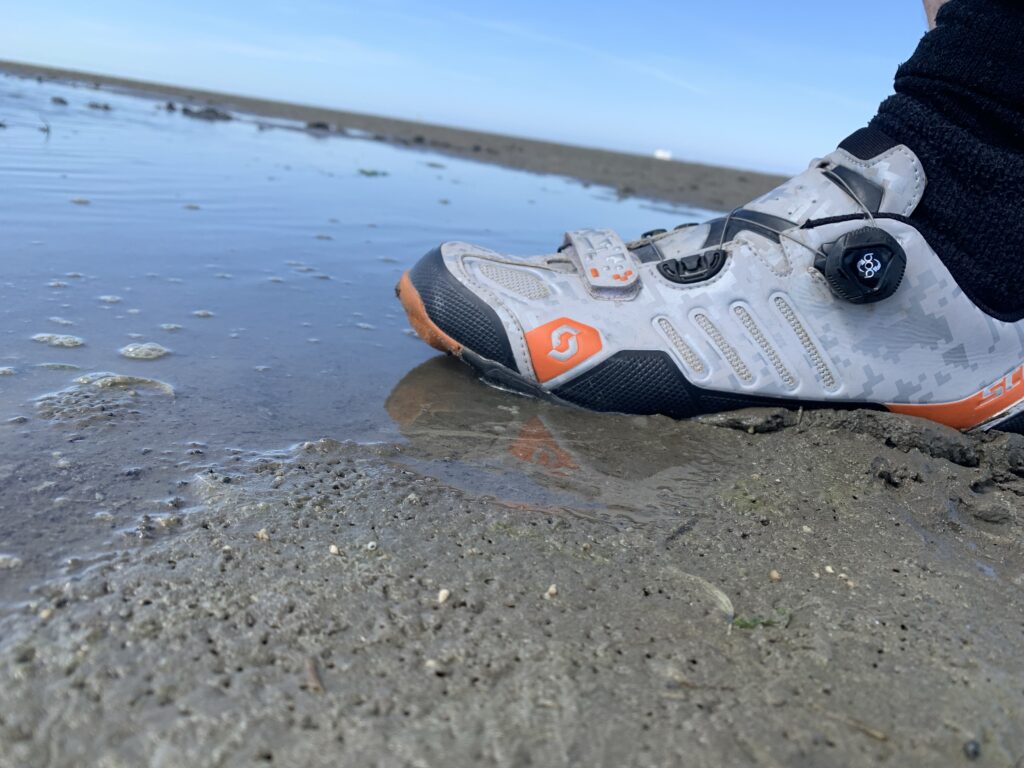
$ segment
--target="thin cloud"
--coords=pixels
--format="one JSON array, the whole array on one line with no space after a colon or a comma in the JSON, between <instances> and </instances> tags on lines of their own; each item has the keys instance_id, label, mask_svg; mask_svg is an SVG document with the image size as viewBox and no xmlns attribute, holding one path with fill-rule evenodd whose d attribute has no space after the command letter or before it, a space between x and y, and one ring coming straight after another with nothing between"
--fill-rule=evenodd
<instances>
[{"instance_id":1,"label":"thin cloud","mask_svg":"<svg viewBox=\"0 0 1024 768\"><path fill-rule=\"evenodd\" d=\"M585 45L574 40L561 38L541 33L514 23L482 19L454 12L450 17L461 22L519 39L564 50L571 50L586 56L606 62L618 68L631 70L643 76L653 78L665 83L696 94L704 94L704 90L668 71L660 67L630 58L617 56L604 50Z\"/></svg>"}]
</instances>

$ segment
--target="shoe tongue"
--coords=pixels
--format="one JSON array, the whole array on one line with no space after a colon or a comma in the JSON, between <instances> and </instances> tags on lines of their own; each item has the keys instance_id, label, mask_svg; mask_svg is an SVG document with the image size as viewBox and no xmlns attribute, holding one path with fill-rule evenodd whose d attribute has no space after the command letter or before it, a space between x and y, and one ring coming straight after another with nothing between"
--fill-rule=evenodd
<instances>
[{"instance_id":1,"label":"shoe tongue","mask_svg":"<svg viewBox=\"0 0 1024 768\"><path fill-rule=\"evenodd\" d=\"M837 150L820 160L813 161L807 170L772 191L748 204L745 208L773 215L802 225L807 220L866 213L865 207L872 213L909 215L919 203L927 180L922 165L912 151L876 129L865 128L844 139Z\"/></svg>"}]
</instances>

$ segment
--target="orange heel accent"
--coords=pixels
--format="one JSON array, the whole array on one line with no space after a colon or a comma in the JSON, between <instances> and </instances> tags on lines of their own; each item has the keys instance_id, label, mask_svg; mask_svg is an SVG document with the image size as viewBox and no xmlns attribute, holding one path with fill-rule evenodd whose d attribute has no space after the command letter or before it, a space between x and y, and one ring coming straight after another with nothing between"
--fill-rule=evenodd
<instances>
[{"instance_id":1,"label":"orange heel accent","mask_svg":"<svg viewBox=\"0 0 1024 768\"><path fill-rule=\"evenodd\" d=\"M421 297L412 282L407 271L402 276L395 289L396 294L406 312L411 326L418 336L431 346L440 351L457 356L461 356L463 346L441 330L429 317Z\"/></svg>"},{"instance_id":2,"label":"orange heel accent","mask_svg":"<svg viewBox=\"0 0 1024 768\"><path fill-rule=\"evenodd\" d=\"M886 407L893 412L929 419L960 430L973 428L1004 412L1024 398L1024 366L1023 364L979 392L959 401L933 404L887 404Z\"/></svg>"}]
</instances>

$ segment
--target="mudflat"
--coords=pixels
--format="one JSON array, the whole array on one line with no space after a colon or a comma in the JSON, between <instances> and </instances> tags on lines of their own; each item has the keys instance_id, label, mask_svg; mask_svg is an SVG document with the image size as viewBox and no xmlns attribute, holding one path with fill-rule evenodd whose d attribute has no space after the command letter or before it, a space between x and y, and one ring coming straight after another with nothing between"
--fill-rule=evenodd
<instances>
[{"instance_id":1,"label":"mudflat","mask_svg":"<svg viewBox=\"0 0 1024 768\"><path fill-rule=\"evenodd\" d=\"M367 132L380 140L478 160L511 168L570 177L586 182L615 189L620 195L654 199L715 210L725 210L740 206L782 182L782 176L682 161L664 161L645 156L502 135L285 102L273 101L189 88L0 60L0 71L32 77L40 77L165 98L257 116L288 119L329 130L350 129Z\"/></svg>"},{"instance_id":2,"label":"mudflat","mask_svg":"<svg viewBox=\"0 0 1024 768\"><path fill-rule=\"evenodd\" d=\"M78 80L0 79L0 139L13 147L0 169L20 183L0 190L0 244L7 266L0 301L0 766L483 765L1016 766L1024 755L1022 628L1024 438L996 433L971 436L889 413L757 409L690 421L586 413L489 389L456 360L436 355L412 336L390 291L398 275L447 232L519 252L540 252L577 216L629 231L703 213L457 157L294 121L241 117L226 103L185 102L191 109L216 108L234 119L196 118L165 109L166 94L81 87Z\"/></svg>"}]
</instances>

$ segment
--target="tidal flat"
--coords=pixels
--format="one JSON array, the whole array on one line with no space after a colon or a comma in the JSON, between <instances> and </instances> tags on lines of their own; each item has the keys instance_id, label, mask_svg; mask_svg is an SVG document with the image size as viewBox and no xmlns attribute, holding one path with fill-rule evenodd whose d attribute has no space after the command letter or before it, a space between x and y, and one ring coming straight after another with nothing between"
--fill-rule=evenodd
<instances>
[{"instance_id":1,"label":"tidal flat","mask_svg":"<svg viewBox=\"0 0 1024 768\"><path fill-rule=\"evenodd\" d=\"M587 413L492 390L415 339L392 292L400 273L442 239L466 239L519 254L549 252L571 226L608 225L627 235L703 218L709 212L381 140L361 130L190 104L73 83L0 76L0 252L0 556L0 766L467 765L774 765L1013 766L1024 756L1021 509L1024 439L994 433L976 438L892 413L756 410L688 422ZM78 345L35 341L36 337L81 339Z\"/></svg>"}]
</instances>

